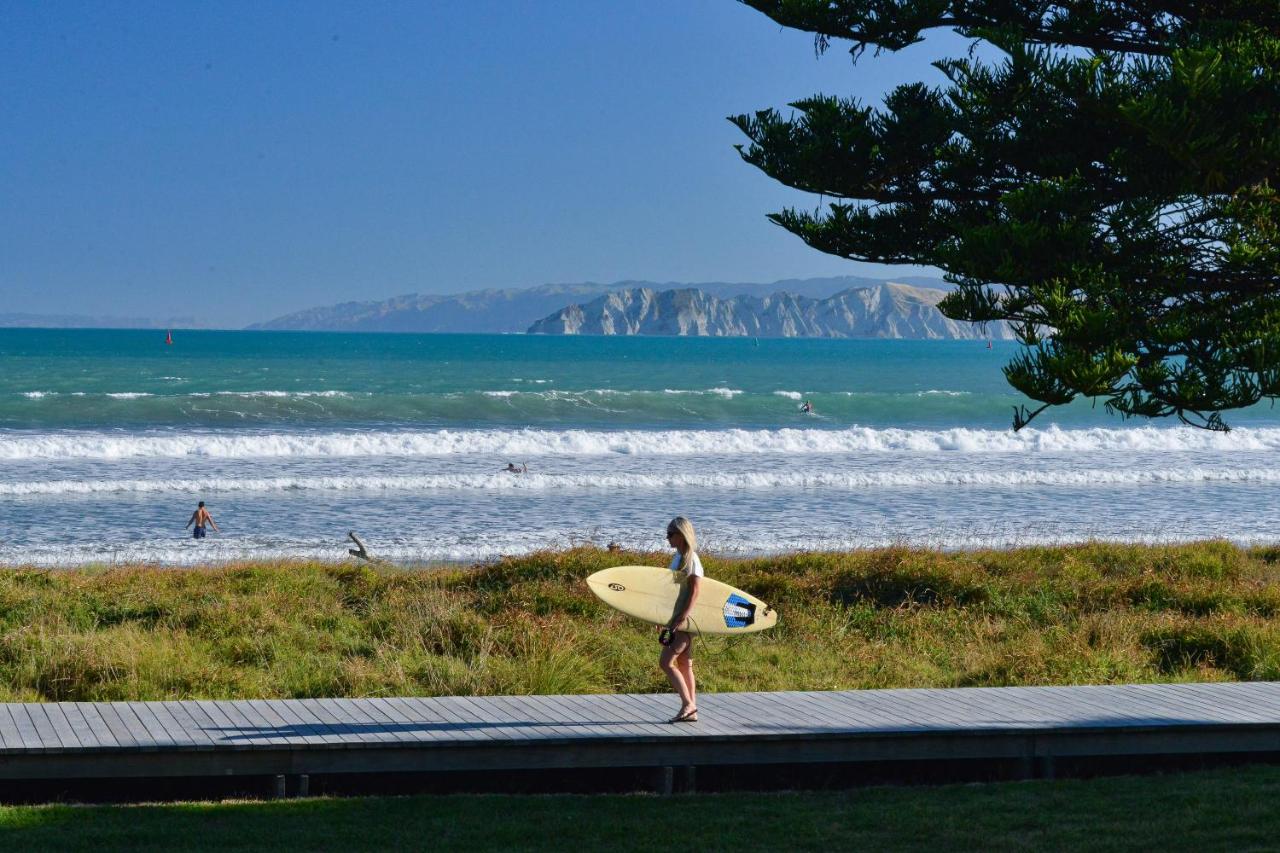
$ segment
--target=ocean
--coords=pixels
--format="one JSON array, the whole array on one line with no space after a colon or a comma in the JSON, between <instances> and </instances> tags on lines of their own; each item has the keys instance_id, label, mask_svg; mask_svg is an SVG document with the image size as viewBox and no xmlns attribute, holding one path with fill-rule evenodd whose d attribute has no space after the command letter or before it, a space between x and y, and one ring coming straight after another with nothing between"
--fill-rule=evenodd
<instances>
[{"instance_id":1,"label":"ocean","mask_svg":"<svg viewBox=\"0 0 1280 853\"><path fill-rule=\"evenodd\" d=\"M1243 543L1275 542L1280 518L1280 414L1267 405L1228 415L1232 433L1211 433L1170 422L1124 421L1084 402L1042 416L1020 434L1010 431L1011 410L1022 400L1005 384L1001 368L1018 347L1000 341L914 341L413 335L179 331L169 346L157 331L0 329L0 565L140 562L177 566L249 558L344 558L354 529L375 555L402 562L469 561L587 543L659 550L669 517L684 513L696 523L705 552L755 554L909 544L943 548L998 547L1097 540L1156 542L1221 537ZM205 500L221 531L197 542L183 527L199 500ZM506 464L527 465L528 473L507 474Z\"/></svg>"}]
</instances>

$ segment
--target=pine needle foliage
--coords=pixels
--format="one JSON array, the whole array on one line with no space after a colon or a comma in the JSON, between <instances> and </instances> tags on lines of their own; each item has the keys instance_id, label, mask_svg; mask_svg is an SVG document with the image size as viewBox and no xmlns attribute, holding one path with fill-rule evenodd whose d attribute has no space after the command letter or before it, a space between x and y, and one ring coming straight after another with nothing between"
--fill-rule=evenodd
<instances>
[{"instance_id":1,"label":"pine needle foliage","mask_svg":"<svg viewBox=\"0 0 1280 853\"><path fill-rule=\"evenodd\" d=\"M892 89L878 108L847 98L819 94L794 102L789 117L771 109L730 118L751 141L738 149L745 160L783 184L823 196L816 211L787 209L769 218L822 252L860 261L937 265L957 287L939 306L950 318L985 324L1007 320L1024 347L1004 368L1009 384L1038 404L1014 411L1017 430L1046 408L1089 397L1122 416L1168 417L1211 429L1227 429L1222 413L1280 397L1280 72L1280 3L1233 0L741 0L785 26L813 33L819 53L838 40L850 41L854 61L919 42L930 29L949 28L974 41L968 55L934 63L949 82L937 88L914 82Z\"/></svg>"}]
</instances>

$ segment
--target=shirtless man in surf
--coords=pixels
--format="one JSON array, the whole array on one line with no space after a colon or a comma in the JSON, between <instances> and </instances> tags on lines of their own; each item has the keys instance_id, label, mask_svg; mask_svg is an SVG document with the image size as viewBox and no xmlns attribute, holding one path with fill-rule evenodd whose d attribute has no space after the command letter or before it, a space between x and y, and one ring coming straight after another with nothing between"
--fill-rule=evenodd
<instances>
[{"instance_id":1,"label":"shirtless man in surf","mask_svg":"<svg viewBox=\"0 0 1280 853\"><path fill-rule=\"evenodd\" d=\"M205 502L199 501L197 509L183 528L189 527L194 523L195 525L193 533L195 539L202 539L206 537L206 526L211 527L216 532L220 532L211 515L205 507Z\"/></svg>"}]
</instances>

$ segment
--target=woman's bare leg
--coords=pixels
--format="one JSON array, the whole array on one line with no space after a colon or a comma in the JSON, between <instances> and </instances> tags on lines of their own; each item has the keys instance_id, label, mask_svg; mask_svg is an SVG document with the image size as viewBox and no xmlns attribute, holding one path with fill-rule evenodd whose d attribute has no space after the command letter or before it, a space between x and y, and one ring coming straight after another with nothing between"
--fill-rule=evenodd
<instances>
[{"instance_id":1,"label":"woman's bare leg","mask_svg":"<svg viewBox=\"0 0 1280 853\"><path fill-rule=\"evenodd\" d=\"M686 680L684 669L680 661L689 649L690 641L688 634L681 632L676 632L670 645L663 648L660 658L660 665L672 686L680 697L682 704L681 713L685 713L695 707L693 701L692 682ZM691 678L692 672L690 667L688 671Z\"/></svg>"},{"instance_id":2,"label":"woman's bare leg","mask_svg":"<svg viewBox=\"0 0 1280 853\"><path fill-rule=\"evenodd\" d=\"M693 671L692 650L692 644L690 643L683 654L677 659L677 666L687 688L688 697L687 702L689 708L696 708L696 683Z\"/></svg>"}]
</instances>

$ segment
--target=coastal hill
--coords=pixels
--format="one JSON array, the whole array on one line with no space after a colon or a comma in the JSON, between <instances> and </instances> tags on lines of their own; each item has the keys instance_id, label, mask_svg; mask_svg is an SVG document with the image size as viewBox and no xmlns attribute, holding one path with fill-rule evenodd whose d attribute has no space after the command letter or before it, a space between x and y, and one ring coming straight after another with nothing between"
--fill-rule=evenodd
<instances>
[{"instance_id":1,"label":"coastal hill","mask_svg":"<svg viewBox=\"0 0 1280 853\"><path fill-rule=\"evenodd\" d=\"M770 283L711 282L694 284L669 282L625 281L610 283L547 284L525 289L491 289L449 295L411 294L380 301L350 302L296 312L247 327L251 329L333 331L518 333L550 314L575 303L587 303L615 292L647 289L657 291L692 289L722 299L740 296L764 297L780 291L819 299L850 288L878 285L880 280L851 276L838 277L782 280ZM947 285L936 279L919 278L905 280L941 288Z\"/></svg>"},{"instance_id":2,"label":"coastal hill","mask_svg":"<svg viewBox=\"0 0 1280 853\"><path fill-rule=\"evenodd\" d=\"M530 334L732 336L943 339L1012 338L1008 325L992 323L985 330L974 324L950 320L939 311L936 304L947 294L946 290L885 281L870 287L853 287L822 299L788 292L776 292L763 297L743 295L723 299L696 288L658 290L642 287L613 292L585 304L571 305L531 325Z\"/></svg>"}]
</instances>

